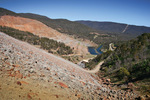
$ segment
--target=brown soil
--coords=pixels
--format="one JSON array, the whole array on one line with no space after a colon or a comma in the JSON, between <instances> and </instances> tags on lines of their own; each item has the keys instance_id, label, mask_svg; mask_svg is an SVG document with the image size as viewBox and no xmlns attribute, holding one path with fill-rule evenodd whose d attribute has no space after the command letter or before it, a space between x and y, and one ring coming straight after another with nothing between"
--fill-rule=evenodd
<instances>
[{"instance_id":1,"label":"brown soil","mask_svg":"<svg viewBox=\"0 0 150 100\"><path fill-rule=\"evenodd\" d=\"M97 45L87 40L75 39L72 37L65 34L63 34L47 26L41 22L40 22L36 20L20 17L11 16L7 15L4 16L1 16L0 21L0 25L9 27L21 30L22 31L27 31L32 33L41 37L47 37L51 39L58 40L56 41L62 42L71 47L74 48L74 52L77 54L86 55L84 54L89 54L87 48L87 46L93 46Z\"/></svg>"}]
</instances>

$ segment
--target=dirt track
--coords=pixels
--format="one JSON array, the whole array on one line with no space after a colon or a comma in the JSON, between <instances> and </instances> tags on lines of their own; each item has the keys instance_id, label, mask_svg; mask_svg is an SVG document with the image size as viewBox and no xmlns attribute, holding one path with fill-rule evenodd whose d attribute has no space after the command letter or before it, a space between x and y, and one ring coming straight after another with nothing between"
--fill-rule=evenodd
<instances>
[{"instance_id":1,"label":"dirt track","mask_svg":"<svg viewBox=\"0 0 150 100\"><path fill-rule=\"evenodd\" d=\"M98 72L101 66L104 62L105 61L101 61L94 69L90 70L83 70L86 72L90 73L94 73Z\"/></svg>"}]
</instances>

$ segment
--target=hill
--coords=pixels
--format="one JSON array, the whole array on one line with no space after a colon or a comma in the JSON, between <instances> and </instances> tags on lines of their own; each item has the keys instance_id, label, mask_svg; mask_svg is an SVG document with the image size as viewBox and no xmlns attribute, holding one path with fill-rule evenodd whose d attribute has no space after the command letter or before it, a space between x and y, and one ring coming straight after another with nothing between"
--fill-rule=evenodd
<instances>
[{"instance_id":1,"label":"hill","mask_svg":"<svg viewBox=\"0 0 150 100\"><path fill-rule=\"evenodd\" d=\"M71 35L75 35L84 38L82 37L87 38L89 34L89 33L94 32L99 32L97 31L96 30L89 27L85 25L75 22L70 21L66 19L51 19L45 16L40 15L36 14L28 13L19 13L20 16L28 18L35 19L47 25L48 26L53 28L54 29L55 29L60 32L63 33Z\"/></svg>"},{"instance_id":2,"label":"hill","mask_svg":"<svg viewBox=\"0 0 150 100\"><path fill-rule=\"evenodd\" d=\"M131 35L135 37L142 34L143 33L149 33L150 31L150 27L140 26L131 25L119 23L111 22L105 22L91 21L76 21L82 24L86 25L94 29L104 31L107 33L123 34L126 34Z\"/></svg>"},{"instance_id":3,"label":"hill","mask_svg":"<svg viewBox=\"0 0 150 100\"><path fill-rule=\"evenodd\" d=\"M94 59L87 63L87 67L95 66L97 64L101 61L105 59L105 63L102 65L101 70L103 72L99 72L99 74L102 74L104 71L104 75L100 75L101 78L103 76L111 78L112 82L122 84L126 84L130 82L132 82L138 87L134 90L137 90L144 94L149 94L150 86L149 87L150 73L150 33L144 33L136 38L122 44L118 46L116 50L113 52L109 51L103 54L98 56Z\"/></svg>"},{"instance_id":4,"label":"hill","mask_svg":"<svg viewBox=\"0 0 150 100\"><path fill-rule=\"evenodd\" d=\"M0 17L6 15L19 16L18 14L14 12L0 7Z\"/></svg>"},{"instance_id":5,"label":"hill","mask_svg":"<svg viewBox=\"0 0 150 100\"><path fill-rule=\"evenodd\" d=\"M20 13L20 16L27 18L35 19L47 25L48 26L53 28L62 33L72 35L76 37L74 38L80 38L87 39L94 42L95 43L99 45L99 44L103 44L103 47L106 48L107 48L108 44L112 42L123 41L129 40L130 38L131 37L127 38L128 36L124 37L126 36L119 36L111 34L108 35L107 33L101 30L96 30L85 25L78 23L79 22L70 21L66 19L51 19L45 16L40 15L36 14L28 13Z\"/></svg>"},{"instance_id":6,"label":"hill","mask_svg":"<svg viewBox=\"0 0 150 100\"><path fill-rule=\"evenodd\" d=\"M139 35L136 39L130 40L130 41L123 44L117 47L117 48L114 53L110 56L110 58L106 60L105 66L109 66L108 69L109 73L110 72L114 70L119 69L122 67L126 68L131 74L130 78L131 76L134 80L134 78L138 79L143 76L143 80L145 78L144 76L149 77L150 71L149 65L150 55L150 33L145 33L140 36ZM137 76L135 77L133 78L133 76Z\"/></svg>"},{"instance_id":7,"label":"hill","mask_svg":"<svg viewBox=\"0 0 150 100\"><path fill-rule=\"evenodd\" d=\"M148 27L137 26L124 24L108 22L99 22L81 21L70 21L66 19L51 19L45 16L40 15L36 14L28 13L20 13L20 16L28 18L35 19L42 22L48 26L52 27L53 28L62 33L69 34L69 35L73 35L78 38L82 38L90 40L98 44L103 44L104 49L105 48L107 48L108 44L112 42L116 43L119 41L126 41L134 38L144 32L148 32L150 31ZM121 34L122 33L124 34Z\"/></svg>"},{"instance_id":8,"label":"hill","mask_svg":"<svg viewBox=\"0 0 150 100\"><path fill-rule=\"evenodd\" d=\"M131 92L119 91L121 90L111 88L101 82L102 80L100 79L96 80L95 77L84 71L83 69L76 65L59 57L53 55L26 43L15 39L5 34L0 32L0 66L0 88L1 94L0 99L12 99L12 98L25 100L26 99L42 99L46 100L51 99L85 99L97 99L101 98L105 99L107 98L114 99L121 98L132 99L137 97L137 94ZM128 95L129 96L124 96L124 95Z\"/></svg>"}]
</instances>

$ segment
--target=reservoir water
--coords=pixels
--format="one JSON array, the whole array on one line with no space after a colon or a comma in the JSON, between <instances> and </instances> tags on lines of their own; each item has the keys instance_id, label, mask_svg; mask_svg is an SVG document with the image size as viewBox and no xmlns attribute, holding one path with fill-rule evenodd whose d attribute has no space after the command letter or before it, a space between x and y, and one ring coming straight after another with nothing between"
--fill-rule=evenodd
<instances>
[{"instance_id":1,"label":"reservoir water","mask_svg":"<svg viewBox=\"0 0 150 100\"><path fill-rule=\"evenodd\" d=\"M97 48L97 49L93 47L88 47L88 52L89 50L90 54L95 55L99 55L103 53L100 49L102 48L102 45Z\"/></svg>"}]
</instances>

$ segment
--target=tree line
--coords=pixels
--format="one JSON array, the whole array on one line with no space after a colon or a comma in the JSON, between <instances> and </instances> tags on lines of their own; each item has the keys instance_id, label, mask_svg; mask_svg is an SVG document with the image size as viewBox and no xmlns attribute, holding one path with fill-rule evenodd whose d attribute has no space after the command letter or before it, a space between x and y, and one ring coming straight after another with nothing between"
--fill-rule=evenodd
<instances>
[{"instance_id":1,"label":"tree line","mask_svg":"<svg viewBox=\"0 0 150 100\"><path fill-rule=\"evenodd\" d=\"M33 34L29 32L26 32L15 29L8 27L6 27L0 26L0 31L4 32L5 33L10 36L20 40L23 41L27 42L33 45L39 45L40 47L41 48L45 50L48 50L48 52L60 55L64 55L73 54L73 49L71 49L68 45L67 47L64 43L58 42L54 40L44 37L40 37Z\"/></svg>"}]
</instances>

